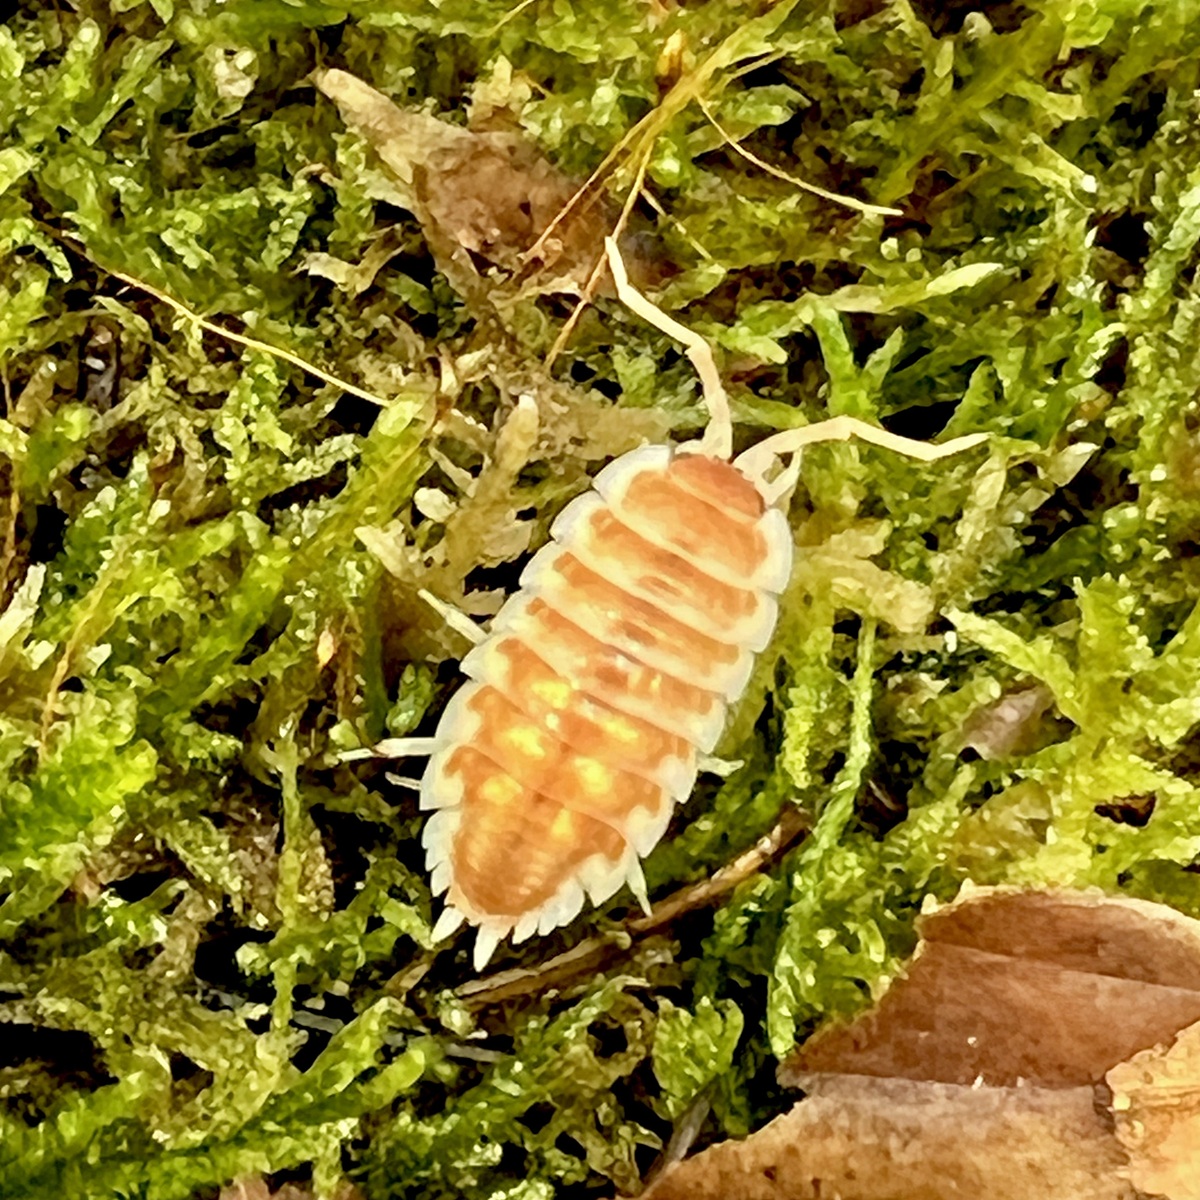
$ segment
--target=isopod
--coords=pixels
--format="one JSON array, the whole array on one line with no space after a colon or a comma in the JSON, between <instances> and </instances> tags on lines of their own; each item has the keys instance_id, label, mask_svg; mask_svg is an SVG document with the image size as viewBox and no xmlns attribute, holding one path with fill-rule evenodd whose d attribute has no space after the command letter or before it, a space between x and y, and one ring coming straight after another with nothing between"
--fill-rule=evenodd
<instances>
[{"instance_id":1,"label":"isopod","mask_svg":"<svg viewBox=\"0 0 1200 1200\"><path fill-rule=\"evenodd\" d=\"M662 837L676 805L689 797L702 760L718 743L729 709L747 685L755 657L769 644L792 565L793 538L781 504L795 486L802 445L857 437L927 461L977 445L986 435L968 435L938 446L908 440L847 416L772 435L734 459L729 405L706 342L631 289L611 239L607 249L619 297L632 311L683 342L701 378L710 421L701 439L676 446L648 445L624 454L601 470L590 490L566 505L491 627L460 664L467 681L453 696L425 750L431 755L420 785L420 808L431 811L422 836L434 894L446 893L446 906L433 934L440 940L466 921L476 926L475 969L487 963L499 941L546 933L576 917L587 899L599 905L626 883L646 903L640 861Z\"/></svg>"}]
</instances>

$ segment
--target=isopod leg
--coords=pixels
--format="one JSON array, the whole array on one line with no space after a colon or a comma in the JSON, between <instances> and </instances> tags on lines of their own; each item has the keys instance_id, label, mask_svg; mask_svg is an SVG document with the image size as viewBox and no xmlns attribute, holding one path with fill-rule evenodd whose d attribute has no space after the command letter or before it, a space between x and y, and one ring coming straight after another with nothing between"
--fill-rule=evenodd
<instances>
[{"instance_id":1,"label":"isopod leg","mask_svg":"<svg viewBox=\"0 0 1200 1200\"><path fill-rule=\"evenodd\" d=\"M479 626L465 614L424 588L418 590L418 596L430 607L434 609L447 625L463 636L474 645L479 645L488 637L487 631Z\"/></svg>"},{"instance_id":2,"label":"isopod leg","mask_svg":"<svg viewBox=\"0 0 1200 1200\"><path fill-rule=\"evenodd\" d=\"M350 762L376 758L424 757L432 754L439 744L436 738L402 738L384 739L372 746L343 752L337 756L339 762Z\"/></svg>"},{"instance_id":3,"label":"isopod leg","mask_svg":"<svg viewBox=\"0 0 1200 1200\"><path fill-rule=\"evenodd\" d=\"M377 757L395 758L412 757L425 757L431 755L440 745L439 739L432 737L403 737L384 739L371 748L371 753Z\"/></svg>"},{"instance_id":4,"label":"isopod leg","mask_svg":"<svg viewBox=\"0 0 1200 1200\"><path fill-rule=\"evenodd\" d=\"M709 423L702 439L687 448L712 457L728 459L732 452L732 421L728 398L716 367L711 347L703 337L674 319L647 299L630 284L624 264L614 238L606 237L605 246L618 297L627 308L656 328L679 341L696 369L701 381L705 404L709 414Z\"/></svg>"},{"instance_id":5,"label":"isopod leg","mask_svg":"<svg viewBox=\"0 0 1200 1200\"><path fill-rule=\"evenodd\" d=\"M421 780L403 776L390 772L386 772L385 777L389 783L395 786L403 788L420 793L421 788Z\"/></svg>"},{"instance_id":6,"label":"isopod leg","mask_svg":"<svg viewBox=\"0 0 1200 1200\"><path fill-rule=\"evenodd\" d=\"M640 861L635 860L631 865L628 873L627 882L640 907L647 916L651 915L652 910L650 905L645 877Z\"/></svg>"},{"instance_id":7,"label":"isopod leg","mask_svg":"<svg viewBox=\"0 0 1200 1200\"><path fill-rule=\"evenodd\" d=\"M745 765L744 760L732 760L722 759L710 754L701 754L697 761L697 772L713 774L723 779L727 778Z\"/></svg>"}]
</instances>

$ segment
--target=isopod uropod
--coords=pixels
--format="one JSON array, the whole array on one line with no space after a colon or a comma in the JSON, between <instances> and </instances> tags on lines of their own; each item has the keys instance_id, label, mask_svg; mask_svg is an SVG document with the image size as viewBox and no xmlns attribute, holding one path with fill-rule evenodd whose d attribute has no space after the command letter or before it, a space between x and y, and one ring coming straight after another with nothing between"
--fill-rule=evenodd
<instances>
[{"instance_id":1,"label":"isopod uropod","mask_svg":"<svg viewBox=\"0 0 1200 1200\"><path fill-rule=\"evenodd\" d=\"M509 933L516 942L566 923L581 910L586 896L599 905L627 882L645 903L640 861L663 835L675 805L687 798L696 781L699 757L712 751L724 728L727 708L746 687L755 657L770 641L792 564L792 535L780 503L794 488L802 445L855 436L928 461L983 441L985 435L969 435L938 446L914 442L845 416L771 436L734 459L729 406L706 343L631 289L611 239L607 246L619 297L631 310L683 342L703 381L710 421L702 438L679 446L647 445L619 457L598 473L593 488L570 503L551 526L551 541L534 556L486 635L461 662L466 679L441 716L420 788L420 808L433 811L422 833L434 894L448 893L434 938L445 937L465 920L478 927L474 961L479 970ZM783 455L792 455L788 468L776 471Z\"/></svg>"}]
</instances>

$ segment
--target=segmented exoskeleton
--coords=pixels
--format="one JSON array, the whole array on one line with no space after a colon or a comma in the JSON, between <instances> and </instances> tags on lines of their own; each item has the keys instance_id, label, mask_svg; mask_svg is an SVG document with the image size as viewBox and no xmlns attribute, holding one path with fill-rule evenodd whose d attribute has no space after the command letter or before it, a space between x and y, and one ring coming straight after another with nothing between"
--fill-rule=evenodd
<instances>
[{"instance_id":1,"label":"segmented exoskeleton","mask_svg":"<svg viewBox=\"0 0 1200 1200\"><path fill-rule=\"evenodd\" d=\"M978 444L981 434L930 447L846 417L771 436L731 461L732 433L728 404L707 345L630 288L612 242L608 253L620 297L633 311L683 341L702 378L711 421L702 439L678 446L646 446L621 456L599 472L592 489L569 504L551 527L551 542L534 556L488 634L462 661L468 681L451 700L427 749L433 752L420 787L422 809L433 810L423 836L434 893L448 893L436 935L451 933L464 919L478 926L475 960L482 967L503 937L521 940L571 921L587 899L600 904L627 882L645 903L640 861L663 835L675 805L687 798L695 783L700 757L714 750L729 708L746 687L755 657L770 641L792 564L793 540L781 503L794 489L802 445L854 436L927 460Z\"/></svg>"}]
</instances>

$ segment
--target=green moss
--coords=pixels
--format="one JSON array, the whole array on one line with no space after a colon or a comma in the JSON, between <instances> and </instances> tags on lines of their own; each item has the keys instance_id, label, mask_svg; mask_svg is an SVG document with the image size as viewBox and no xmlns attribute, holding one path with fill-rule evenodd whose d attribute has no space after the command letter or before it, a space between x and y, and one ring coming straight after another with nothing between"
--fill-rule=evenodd
<instances>
[{"instance_id":1,"label":"green moss","mask_svg":"<svg viewBox=\"0 0 1200 1200\"><path fill-rule=\"evenodd\" d=\"M22 3L0 28L0 926L0 1195L191 1197L244 1174L297 1171L327 1196L348 1176L373 1200L391 1196L537 1197L635 1186L678 1122L701 1120L700 1142L760 1125L788 1103L771 1085L775 1057L823 1019L867 1004L904 960L920 905L971 882L1099 886L1200 912L1199 689L1200 339L1200 26L1177 0L1031 0L952 17L911 3L478 3L123 0L67 6ZM355 751L384 737L431 732L466 646L421 592L483 618L494 612L553 518L604 461L644 440L687 435L704 421L694 376L669 340L601 296L548 371L565 303L466 254L419 202L423 178L398 180L309 80L315 68L339 67L450 126L523 132L565 187L594 173L615 211L644 167L648 200L634 208L630 254L662 304L713 341L730 391L740 442L844 413L923 439L986 431L988 448L926 466L855 444L813 447L790 515L801 551L778 627L718 751L743 764L719 785L706 776L645 868L653 899L714 874L797 804L814 817L814 834L711 911L679 921L588 975L483 1006L470 998L466 937L435 948L415 794ZM499 965L531 967L630 912L625 893L561 931L502 953ZM538 427L513 402L535 395Z\"/></svg>"}]
</instances>

